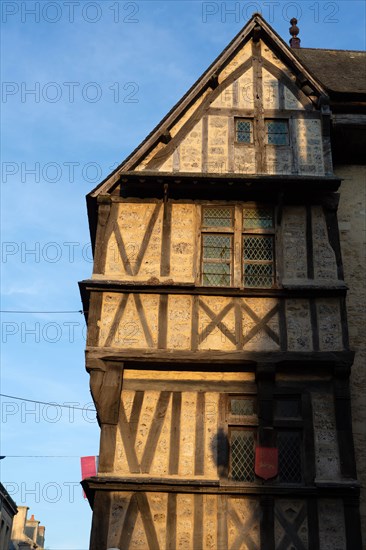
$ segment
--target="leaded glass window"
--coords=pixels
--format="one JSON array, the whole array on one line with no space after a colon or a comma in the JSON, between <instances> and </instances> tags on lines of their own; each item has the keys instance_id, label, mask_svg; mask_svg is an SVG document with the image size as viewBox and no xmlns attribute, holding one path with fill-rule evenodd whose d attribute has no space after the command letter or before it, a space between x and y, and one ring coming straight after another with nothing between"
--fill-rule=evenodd
<instances>
[{"instance_id":1,"label":"leaded glass window","mask_svg":"<svg viewBox=\"0 0 366 550\"><path fill-rule=\"evenodd\" d=\"M279 431L277 435L277 441L279 453L279 481L286 483L300 483L302 480L302 467L301 452L302 444L300 431L289 431Z\"/></svg>"},{"instance_id":2,"label":"leaded glass window","mask_svg":"<svg viewBox=\"0 0 366 550\"><path fill-rule=\"evenodd\" d=\"M251 120L247 119L236 119L236 141L239 143L253 143L253 125Z\"/></svg>"},{"instance_id":3,"label":"leaded glass window","mask_svg":"<svg viewBox=\"0 0 366 550\"><path fill-rule=\"evenodd\" d=\"M273 262L274 258L273 243L273 237L269 236L245 235L243 239L244 287L255 288L272 288L274 281L274 277Z\"/></svg>"},{"instance_id":4,"label":"leaded glass window","mask_svg":"<svg viewBox=\"0 0 366 550\"><path fill-rule=\"evenodd\" d=\"M274 286L275 279L274 254L274 215L273 208L265 206L250 205L241 207L221 206L203 206L202 211L202 247L201 284L205 286L232 286L252 288L270 288Z\"/></svg>"},{"instance_id":5,"label":"leaded glass window","mask_svg":"<svg viewBox=\"0 0 366 550\"><path fill-rule=\"evenodd\" d=\"M202 239L202 284L205 286L231 286L232 282L233 240L234 211L232 207L216 206L218 207L203 207L202 218L202 228L203 232Z\"/></svg>"},{"instance_id":6,"label":"leaded glass window","mask_svg":"<svg viewBox=\"0 0 366 550\"><path fill-rule=\"evenodd\" d=\"M203 207L203 227L209 228L212 227L226 227L231 228L233 225L233 209L229 207Z\"/></svg>"},{"instance_id":7,"label":"leaded glass window","mask_svg":"<svg viewBox=\"0 0 366 550\"><path fill-rule=\"evenodd\" d=\"M267 144L278 145L289 145L289 138L288 121L286 120L275 119L271 120L267 120L265 121L267 140Z\"/></svg>"},{"instance_id":8,"label":"leaded glass window","mask_svg":"<svg viewBox=\"0 0 366 550\"><path fill-rule=\"evenodd\" d=\"M203 234L203 286L231 286L232 239L231 235Z\"/></svg>"},{"instance_id":9,"label":"leaded glass window","mask_svg":"<svg viewBox=\"0 0 366 550\"><path fill-rule=\"evenodd\" d=\"M254 466L255 454L255 434L254 430L249 430L236 427L230 429L230 466L231 478L233 481L250 482L254 482L255 480Z\"/></svg>"},{"instance_id":10,"label":"leaded glass window","mask_svg":"<svg viewBox=\"0 0 366 550\"><path fill-rule=\"evenodd\" d=\"M256 415L255 399L251 397L231 396L229 399L229 414L235 417L238 416L248 416L250 417Z\"/></svg>"},{"instance_id":11,"label":"leaded glass window","mask_svg":"<svg viewBox=\"0 0 366 550\"><path fill-rule=\"evenodd\" d=\"M228 479L235 482L254 483L259 481L255 474L255 458L256 446L260 445L258 438L257 396L250 394L231 394L226 396L226 432L229 445L228 472ZM279 469L277 477L271 481L275 484L302 484L304 480L303 468L306 457L303 447L303 437L304 429L302 415L302 398L298 395L279 394L274 398L274 434L273 445L278 448Z\"/></svg>"},{"instance_id":12,"label":"leaded glass window","mask_svg":"<svg viewBox=\"0 0 366 550\"><path fill-rule=\"evenodd\" d=\"M243 226L244 230L249 229L273 229L273 209L266 207L253 207L249 208L243 208Z\"/></svg>"}]
</instances>

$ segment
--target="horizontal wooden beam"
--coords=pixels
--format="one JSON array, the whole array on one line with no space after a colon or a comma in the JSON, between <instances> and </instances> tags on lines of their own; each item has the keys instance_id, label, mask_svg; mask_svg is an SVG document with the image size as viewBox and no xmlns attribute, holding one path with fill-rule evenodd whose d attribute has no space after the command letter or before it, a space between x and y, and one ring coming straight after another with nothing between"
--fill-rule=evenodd
<instances>
[{"instance_id":1,"label":"horizontal wooden beam","mask_svg":"<svg viewBox=\"0 0 366 550\"><path fill-rule=\"evenodd\" d=\"M106 292L154 294L185 294L190 295L234 297L263 298L267 297L274 298L299 298L303 299L308 298L325 298L345 296L348 289L347 285L341 282L336 284L308 285L295 284L280 288L262 289L253 289L233 287L203 287L197 286L193 283L189 284L185 283L166 284L162 281L160 284L145 282L126 281L112 280L106 277L102 279L85 280L80 282L79 285L82 292Z\"/></svg>"},{"instance_id":2,"label":"horizontal wooden beam","mask_svg":"<svg viewBox=\"0 0 366 550\"><path fill-rule=\"evenodd\" d=\"M85 491L89 495L98 491L129 492L194 493L236 495L246 496L253 495L271 495L281 497L293 497L340 498L353 496L357 497L360 492L360 485L356 482L341 481L337 483L318 486L300 486L288 485L262 484L226 483L219 480L213 480L168 478L137 477L110 477L104 476L84 479L81 483Z\"/></svg>"},{"instance_id":3,"label":"horizontal wooden beam","mask_svg":"<svg viewBox=\"0 0 366 550\"><path fill-rule=\"evenodd\" d=\"M321 113L318 111L310 111L290 109L264 109L263 114L265 118L281 118L279 119L295 117L301 119L310 119L321 120ZM228 108L222 107L210 107L207 112L208 115L217 116L252 117L255 115L253 109Z\"/></svg>"},{"instance_id":4,"label":"horizontal wooden beam","mask_svg":"<svg viewBox=\"0 0 366 550\"><path fill-rule=\"evenodd\" d=\"M108 347L86 347L86 366L88 370L94 368L95 361L119 361L126 362L126 368L129 362L142 362L147 364L152 362L167 363L166 369L171 370L173 364L182 364L182 370L194 370L194 365L207 364L208 370L231 370L233 365L240 365L240 371L247 366L263 363L273 364L282 368L288 365L293 369L306 365L309 369L312 365L317 370L323 365L332 368L336 366L351 366L354 358L354 353L350 351L320 352L259 352L236 350L227 352L210 350L198 351L176 351L144 349L131 349L127 350ZM188 364L186 369L183 368L186 363Z\"/></svg>"},{"instance_id":5,"label":"horizontal wooden beam","mask_svg":"<svg viewBox=\"0 0 366 550\"><path fill-rule=\"evenodd\" d=\"M293 201L303 201L305 196L316 203L321 194L337 191L342 179L332 176L308 176L282 175L248 175L233 173L226 174L210 173L164 173L153 170L145 170L141 172L128 172L121 174L119 194L121 197L164 198L164 185L169 184L169 197L175 199L205 199L210 200L217 199L245 201L259 199L263 202L274 201L279 191L284 191L286 200Z\"/></svg>"}]
</instances>

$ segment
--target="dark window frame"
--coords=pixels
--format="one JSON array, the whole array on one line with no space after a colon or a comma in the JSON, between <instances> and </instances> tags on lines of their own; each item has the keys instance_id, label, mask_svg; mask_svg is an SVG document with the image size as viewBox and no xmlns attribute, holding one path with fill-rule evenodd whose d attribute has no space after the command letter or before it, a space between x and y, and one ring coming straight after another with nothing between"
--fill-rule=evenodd
<instances>
[{"instance_id":1,"label":"dark window frame","mask_svg":"<svg viewBox=\"0 0 366 550\"><path fill-rule=\"evenodd\" d=\"M285 465L284 458L281 461L281 455L279 452L279 473L277 477L266 482L274 487L278 487L289 486L300 489L305 486L313 483L313 479L309 479L308 471L314 469L315 464L310 464L310 461L314 462L313 452L307 453L307 438L313 434L312 418L307 418L308 414L307 407L304 406L304 395L300 393L294 392L289 393L285 392L275 392L274 399L274 416L273 425L277 434L285 434L298 433L300 441L300 469L299 478L295 480L281 479L281 464ZM264 481L254 475L254 458L252 467L254 477L253 481L240 481L233 479L232 465L231 436L233 430L241 431L254 432L255 436L254 445L254 450L257 440L257 435L259 427L259 421L257 415L257 394L251 393L231 393L226 395L224 400L225 406L223 421L223 426L226 434L228 446L227 455L227 477L221 480L230 484L251 485L260 484ZM242 398L254 401L254 408L255 414L251 415L232 415L230 409L230 399L237 399ZM299 415L295 417L293 416L276 416L276 402L280 401L285 402L295 402L299 403ZM276 446L279 448L279 441Z\"/></svg>"},{"instance_id":2,"label":"dark window frame","mask_svg":"<svg viewBox=\"0 0 366 550\"><path fill-rule=\"evenodd\" d=\"M290 130L289 119L287 118L264 118L265 132L265 146L274 147L278 148L279 147L283 147L288 148L291 144ZM270 123L283 123L285 126L287 132L270 132L268 127ZM280 136L286 136L286 143L281 143L269 142L269 135Z\"/></svg>"},{"instance_id":3,"label":"dark window frame","mask_svg":"<svg viewBox=\"0 0 366 550\"><path fill-rule=\"evenodd\" d=\"M235 144L237 144L241 146L254 146L255 127L254 120L253 118L249 117L234 117L234 126L235 140ZM248 133L246 132L241 132L238 128L238 126L240 122L248 122L250 125L250 141L243 141L239 139L239 134L242 133Z\"/></svg>"},{"instance_id":4,"label":"dark window frame","mask_svg":"<svg viewBox=\"0 0 366 550\"><path fill-rule=\"evenodd\" d=\"M208 206L210 205L202 205L202 212L201 235L201 268L200 279L203 286L221 287L225 287L225 288L233 286L234 268L234 252L235 216L235 210L234 206L222 205ZM230 237L231 241L230 254L230 259L225 258L223 259L205 257L205 246L204 244L205 236L221 236ZM230 271L229 276L230 280L230 284L209 285L204 283L204 277L210 273L204 273L204 264L217 264L221 265L226 264L230 266ZM231 225L226 226L208 225L204 225L204 216L206 211L215 208L221 208L229 210L231 213Z\"/></svg>"},{"instance_id":5,"label":"dark window frame","mask_svg":"<svg viewBox=\"0 0 366 550\"><path fill-rule=\"evenodd\" d=\"M248 203L241 203L236 205L214 204L202 204L201 221L200 268L199 277L200 285L204 287L254 289L277 288L276 255L276 227L275 206L271 205ZM205 257L205 235L218 236L231 236L230 257L227 261L213 258ZM260 239L271 239L271 259L245 259L245 240L251 237L253 242ZM204 271L204 264L221 264L225 263L230 265L230 284L208 284L206 276L210 274ZM231 226L205 225L204 221L205 211L222 208L231 210ZM271 214L271 226L265 227L260 227L261 221L266 220L263 213L256 218L245 218L245 213L251 210L258 212L268 210ZM250 277L259 279L263 284L245 284L245 271L248 266L253 266L253 273ZM245 227L245 219L255 219L257 226ZM271 274L260 267L269 265L272 267ZM265 279L270 279L270 283L266 284ZM250 253L255 251L253 246Z\"/></svg>"}]
</instances>

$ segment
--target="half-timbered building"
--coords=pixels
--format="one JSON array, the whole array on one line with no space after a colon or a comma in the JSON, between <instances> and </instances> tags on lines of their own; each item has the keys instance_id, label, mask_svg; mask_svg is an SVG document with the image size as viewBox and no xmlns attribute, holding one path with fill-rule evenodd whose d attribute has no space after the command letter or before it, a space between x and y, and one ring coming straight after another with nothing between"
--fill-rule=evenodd
<instances>
[{"instance_id":1,"label":"half-timbered building","mask_svg":"<svg viewBox=\"0 0 366 550\"><path fill-rule=\"evenodd\" d=\"M80 284L88 326L86 364L101 431L98 475L82 482L93 510L91 549L209 550L260 549L361 550L359 497L351 413L350 372L356 368L353 396L356 402L355 431L356 450L361 464L365 406L360 392L365 379L362 370L361 306L366 289L359 270L362 259L362 141L360 131L365 129L366 86L361 81L364 53L300 49L295 19L292 23L290 48L257 13L139 147L87 197L94 256L93 278ZM355 289L349 301L353 321L347 322L347 281ZM346 283L341 253L341 239L346 243ZM337 214L341 181L341 225L339 233Z\"/></svg>"}]
</instances>

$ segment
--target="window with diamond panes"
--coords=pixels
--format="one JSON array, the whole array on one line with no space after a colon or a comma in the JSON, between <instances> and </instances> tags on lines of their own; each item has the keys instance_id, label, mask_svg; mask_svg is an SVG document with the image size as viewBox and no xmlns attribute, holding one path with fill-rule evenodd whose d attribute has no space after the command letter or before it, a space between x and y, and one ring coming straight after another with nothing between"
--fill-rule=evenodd
<instances>
[{"instance_id":1,"label":"window with diamond panes","mask_svg":"<svg viewBox=\"0 0 366 550\"><path fill-rule=\"evenodd\" d=\"M276 145L289 145L289 139L288 120L283 120L274 119L272 120L267 120L265 121L267 140L267 144Z\"/></svg>"},{"instance_id":2,"label":"window with diamond panes","mask_svg":"<svg viewBox=\"0 0 366 550\"><path fill-rule=\"evenodd\" d=\"M274 277L273 262L274 258L273 253L273 236L244 236L243 241L244 287L251 288L272 288L274 281Z\"/></svg>"},{"instance_id":3,"label":"window with diamond panes","mask_svg":"<svg viewBox=\"0 0 366 550\"><path fill-rule=\"evenodd\" d=\"M295 395L278 395L275 401L275 426L277 430L277 443L279 455L279 470L278 481L281 483L302 483L302 472L303 466L302 462L303 444L303 434L302 401L300 397Z\"/></svg>"},{"instance_id":4,"label":"window with diamond panes","mask_svg":"<svg viewBox=\"0 0 366 550\"><path fill-rule=\"evenodd\" d=\"M249 288L271 288L274 284L274 234L273 236L274 226L273 209L266 207L243 208L243 286Z\"/></svg>"},{"instance_id":5,"label":"window with diamond panes","mask_svg":"<svg viewBox=\"0 0 366 550\"><path fill-rule=\"evenodd\" d=\"M233 209L229 207L203 207L203 221L202 226L205 228L211 228L216 227L229 228L229 229L233 227Z\"/></svg>"},{"instance_id":6,"label":"window with diamond panes","mask_svg":"<svg viewBox=\"0 0 366 550\"><path fill-rule=\"evenodd\" d=\"M277 442L279 457L279 481L283 483L301 483L302 479L302 439L300 431L293 431L286 430L277 432Z\"/></svg>"},{"instance_id":7,"label":"window with diamond panes","mask_svg":"<svg viewBox=\"0 0 366 550\"><path fill-rule=\"evenodd\" d=\"M208 234L204 234L203 237L203 271L202 282L204 286L230 286L231 282L232 245L232 237L228 236Z\"/></svg>"},{"instance_id":8,"label":"window with diamond panes","mask_svg":"<svg viewBox=\"0 0 366 550\"><path fill-rule=\"evenodd\" d=\"M253 143L253 125L251 120L245 119L236 119L235 123L236 129L236 141L239 143Z\"/></svg>"},{"instance_id":9,"label":"window with diamond panes","mask_svg":"<svg viewBox=\"0 0 366 550\"><path fill-rule=\"evenodd\" d=\"M273 229L274 225L273 214L273 209L268 207L243 207L243 230L256 229Z\"/></svg>"},{"instance_id":10,"label":"window with diamond panes","mask_svg":"<svg viewBox=\"0 0 366 550\"><path fill-rule=\"evenodd\" d=\"M238 216L235 226L238 231L234 234L234 207L202 207L202 246L201 281L204 286L234 286L250 288L270 288L274 286L275 279L274 256L274 215L273 208L264 206L250 206L242 208L242 215ZM236 269L234 279L234 263L241 261L241 268ZM233 249L239 252L234 258ZM240 234L242 230L242 239L239 243Z\"/></svg>"},{"instance_id":11,"label":"window with diamond panes","mask_svg":"<svg viewBox=\"0 0 366 550\"><path fill-rule=\"evenodd\" d=\"M256 397L252 395L242 395L236 394L227 396L227 412L228 432L230 452L230 478L233 481L250 482L255 482L254 466L257 425L258 420L257 418Z\"/></svg>"},{"instance_id":12,"label":"window with diamond panes","mask_svg":"<svg viewBox=\"0 0 366 550\"><path fill-rule=\"evenodd\" d=\"M222 207L204 207L202 217L202 284L205 286L230 286L232 282L233 240L233 209Z\"/></svg>"},{"instance_id":13,"label":"window with diamond panes","mask_svg":"<svg viewBox=\"0 0 366 550\"><path fill-rule=\"evenodd\" d=\"M230 446L230 476L233 481L248 482L254 482L255 480L254 466L255 456L255 448L256 434L254 430L236 427L231 427L229 432Z\"/></svg>"}]
</instances>

